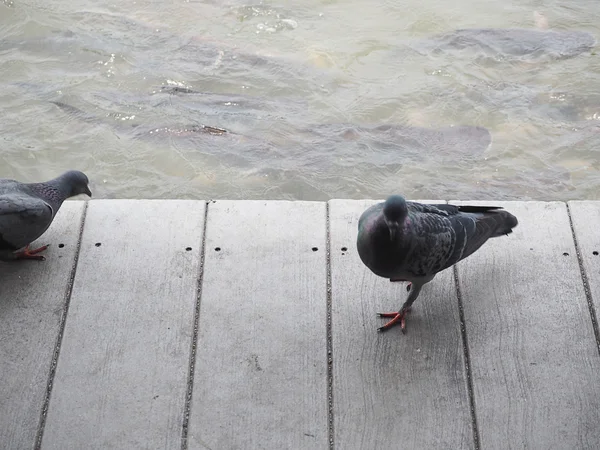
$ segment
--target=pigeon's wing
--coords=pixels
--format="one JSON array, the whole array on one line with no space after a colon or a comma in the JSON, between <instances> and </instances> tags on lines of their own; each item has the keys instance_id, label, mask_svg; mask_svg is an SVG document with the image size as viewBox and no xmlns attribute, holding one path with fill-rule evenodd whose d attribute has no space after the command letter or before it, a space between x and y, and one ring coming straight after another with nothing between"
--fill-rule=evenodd
<instances>
[{"instance_id":1,"label":"pigeon's wing","mask_svg":"<svg viewBox=\"0 0 600 450\"><path fill-rule=\"evenodd\" d=\"M451 224L445 212L440 210L432 210L428 208L428 212L410 214L410 232L397 242L397 255L402 255L402 260L398 261L400 271L421 277L431 276L444 269L447 261L454 250L455 239Z\"/></svg>"},{"instance_id":2,"label":"pigeon's wing","mask_svg":"<svg viewBox=\"0 0 600 450\"><path fill-rule=\"evenodd\" d=\"M413 202L407 202L408 207L410 212L415 212L432 214L436 214L447 217L456 215L462 212L481 213L502 209L501 207L493 206L458 206L450 204L424 204Z\"/></svg>"},{"instance_id":3,"label":"pigeon's wing","mask_svg":"<svg viewBox=\"0 0 600 450\"><path fill-rule=\"evenodd\" d=\"M460 207L460 212L452 216L449 219L454 235L455 242L453 251L449 256L446 267L450 267L473 253L477 250L490 238L511 232L512 227L516 226L516 219L510 214L500 208L495 207L491 207L485 210L479 209L483 207Z\"/></svg>"},{"instance_id":4,"label":"pigeon's wing","mask_svg":"<svg viewBox=\"0 0 600 450\"><path fill-rule=\"evenodd\" d=\"M454 213L457 208L456 206L445 204L425 204L414 202L407 201L406 203L409 213L415 213L434 214L442 216L447 216Z\"/></svg>"},{"instance_id":5,"label":"pigeon's wing","mask_svg":"<svg viewBox=\"0 0 600 450\"><path fill-rule=\"evenodd\" d=\"M408 204L411 224L409 236L398 243L398 255L408 255L403 262L404 267L408 272L420 276L430 276L453 265L457 262L473 253L491 237L497 234L499 223L496 216L502 215L497 210L502 208L485 206L463 207L446 204L422 204L412 202Z\"/></svg>"},{"instance_id":6,"label":"pigeon's wing","mask_svg":"<svg viewBox=\"0 0 600 450\"><path fill-rule=\"evenodd\" d=\"M42 235L51 224L53 217L53 212L51 207L47 203L40 199L23 194L13 194L0 195L0 248L11 250L16 250L27 245Z\"/></svg>"}]
</instances>

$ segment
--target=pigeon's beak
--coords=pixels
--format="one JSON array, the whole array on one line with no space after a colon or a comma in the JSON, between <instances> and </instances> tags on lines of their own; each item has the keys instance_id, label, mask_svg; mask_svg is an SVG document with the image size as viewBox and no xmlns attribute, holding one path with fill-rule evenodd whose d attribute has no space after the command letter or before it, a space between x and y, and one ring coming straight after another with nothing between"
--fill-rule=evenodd
<instances>
[{"instance_id":1,"label":"pigeon's beak","mask_svg":"<svg viewBox=\"0 0 600 450\"><path fill-rule=\"evenodd\" d=\"M89 188L89 187L86 186L85 191L82 193L84 193L90 197L92 197L92 194Z\"/></svg>"},{"instance_id":2,"label":"pigeon's beak","mask_svg":"<svg viewBox=\"0 0 600 450\"><path fill-rule=\"evenodd\" d=\"M388 225L390 236L390 240L393 241L394 241L397 233L398 225L397 223L391 223Z\"/></svg>"}]
</instances>

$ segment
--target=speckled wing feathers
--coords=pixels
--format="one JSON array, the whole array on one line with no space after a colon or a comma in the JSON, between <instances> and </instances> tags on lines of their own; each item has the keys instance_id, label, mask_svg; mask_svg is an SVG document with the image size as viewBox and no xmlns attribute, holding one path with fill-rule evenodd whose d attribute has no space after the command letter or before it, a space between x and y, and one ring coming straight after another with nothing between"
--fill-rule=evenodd
<instances>
[{"instance_id":1,"label":"speckled wing feathers","mask_svg":"<svg viewBox=\"0 0 600 450\"><path fill-rule=\"evenodd\" d=\"M464 239L463 243L464 247L462 253L455 259L449 261L451 266L452 265L470 255L480 248L488 239L511 233L513 227L517 225L516 219L507 212L501 209L490 210L483 212L466 212L461 209L461 214L452 219L454 228L458 235L460 231L459 226L464 227L464 238L458 239Z\"/></svg>"},{"instance_id":2,"label":"speckled wing feathers","mask_svg":"<svg viewBox=\"0 0 600 450\"><path fill-rule=\"evenodd\" d=\"M426 276L434 274L446 267L449 257L454 254L455 245L462 244L456 240L456 231L448 217L449 212L430 206L426 210L416 211L410 204L408 221L405 225L405 233L396 243L398 255L405 254L403 271L415 276Z\"/></svg>"},{"instance_id":3,"label":"speckled wing feathers","mask_svg":"<svg viewBox=\"0 0 600 450\"><path fill-rule=\"evenodd\" d=\"M512 216L498 207L462 207L450 205L423 205L429 208L415 207L413 202L409 207L409 233L402 238L406 242L412 242L412 246L400 243L400 247L413 247L412 253L406 258L408 264L406 268L410 272L420 276L432 275L453 265L470 255L478 249L490 238L511 232L511 226L506 224Z\"/></svg>"},{"instance_id":4,"label":"speckled wing feathers","mask_svg":"<svg viewBox=\"0 0 600 450\"><path fill-rule=\"evenodd\" d=\"M357 243L361 259L373 271L380 276L401 279L409 279L413 277L429 277L455 264L477 250L490 238L511 232L511 228L517 224L516 219L500 207L484 206L458 206L446 204L423 204L407 201L408 216L403 225L403 231L392 244L389 240L389 232L383 218L383 203L374 204L364 212L359 220L359 234Z\"/></svg>"}]
</instances>

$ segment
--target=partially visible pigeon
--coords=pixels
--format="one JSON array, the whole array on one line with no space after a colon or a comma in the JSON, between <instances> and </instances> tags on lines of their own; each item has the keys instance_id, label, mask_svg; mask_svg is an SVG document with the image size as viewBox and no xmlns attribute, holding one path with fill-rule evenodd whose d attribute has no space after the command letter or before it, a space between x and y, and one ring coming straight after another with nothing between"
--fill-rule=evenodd
<instances>
[{"instance_id":1,"label":"partially visible pigeon","mask_svg":"<svg viewBox=\"0 0 600 450\"><path fill-rule=\"evenodd\" d=\"M359 218L357 244L358 252L363 263L376 275L387 278L391 281L409 281L407 288L410 294L398 313L380 313L380 317L391 317L391 320L378 330L384 332L399 322L404 333L405 329L405 318L413 303L417 298L423 285L431 281L437 273L455 264L475 252L490 238L508 235L518 223L516 217L499 207L479 206L457 206L445 204L429 205L406 201L403 197L396 195L390 197L383 203L379 203L368 208Z\"/></svg>"},{"instance_id":2,"label":"partially visible pigeon","mask_svg":"<svg viewBox=\"0 0 600 450\"><path fill-rule=\"evenodd\" d=\"M43 260L46 258L37 254L47 249L48 245L32 250L28 246L48 229L64 200L70 197L81 194L92 195L88 187L88 178L83 172L71 170L48 182L36 183L22 183L14 180L0 179L0 260L31 259ZM23 251L17 251L24 247Z\"/></svg>"}]
</instances>

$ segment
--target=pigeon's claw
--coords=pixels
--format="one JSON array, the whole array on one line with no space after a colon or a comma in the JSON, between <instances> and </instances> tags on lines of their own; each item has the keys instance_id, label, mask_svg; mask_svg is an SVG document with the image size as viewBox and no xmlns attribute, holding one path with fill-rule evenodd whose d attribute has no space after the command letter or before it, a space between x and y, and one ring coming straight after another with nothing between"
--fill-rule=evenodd
<instances>
[{"instance_id":1,"label":"pigeon's claw","mask_svg":"<svg viewBox=\"0 0 600 450\"><path fill-rule=\"evenodd\" d=\"M377 330L383 332L388 330L399 322L400 324L402 333L405 333L406 325L405 321L407 315L410 310L410 308L398 312L386 313L378 313L379 317L392 318L392 319L384 325Z\"/></svg>"},{"instance_id":2,"label":"pigeon's claw","mask_svg":"<svg viewBox=\"0 0 600 450\"><path fill-rule=\"evenodd\" d=\"M42 255L38 255L38 253L45 251L50 245L45 245L36 249L31 250L28 244L23 251L14 253L15 259L22 259L37 260L44 261L45 257Z\"/></svg>"}]
</instances>

